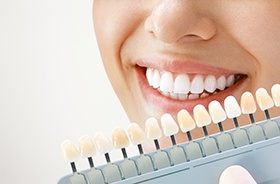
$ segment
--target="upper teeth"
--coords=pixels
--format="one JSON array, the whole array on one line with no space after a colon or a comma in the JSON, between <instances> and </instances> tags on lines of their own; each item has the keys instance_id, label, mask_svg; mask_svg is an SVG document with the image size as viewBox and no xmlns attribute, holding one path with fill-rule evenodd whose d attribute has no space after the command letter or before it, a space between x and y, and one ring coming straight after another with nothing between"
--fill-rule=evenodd
<instances>
[{"instance_id":1,"label":"upper teeth","mask_svg":"<svg viewBox=\"0 0 280 184\"><path fill-rule=\"evenodd\" d=\"M206 93L213 93L217 90L223 90L227 87L232 86L235 82L235 77L233 74L228 76L222 75L217 78L213 75L208 75L206 76L198 74L194 76L191 81L188 74L176 74L176 75L166 71L160 72L157 69L147 68L146 73L146 77L150 86L161 91L164 95L168 95L172 98L182 98L186 99L184 95L188 94L189 98L198 98L199 95L204 96L210 95Z\"/></svg>"}]
</instances>

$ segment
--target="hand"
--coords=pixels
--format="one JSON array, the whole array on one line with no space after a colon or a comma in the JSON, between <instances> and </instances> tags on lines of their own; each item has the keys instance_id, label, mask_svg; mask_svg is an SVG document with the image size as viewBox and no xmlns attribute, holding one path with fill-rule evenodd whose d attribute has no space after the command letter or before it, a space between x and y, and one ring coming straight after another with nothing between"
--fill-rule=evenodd
<instances>
[{"instance_id":1,"label":"hand","mask_svg":"<svg viewBox=\"0 0 280 184\"><path fill-rule=\"evenodd\" d=\"M238 165L233 165L235 166L231 166L224 170L220 177L219 184L257 184L256 182L247 170L242 167Z\"/></svg>"}]
</instances>

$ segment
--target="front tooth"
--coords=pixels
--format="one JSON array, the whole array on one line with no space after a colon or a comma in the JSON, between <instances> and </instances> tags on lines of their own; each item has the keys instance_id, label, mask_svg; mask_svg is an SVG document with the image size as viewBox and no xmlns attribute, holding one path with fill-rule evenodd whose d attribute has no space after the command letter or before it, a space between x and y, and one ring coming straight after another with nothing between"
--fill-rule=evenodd
<instances>
[{"instance_id":1,"label":"front tooth","mask_svg":"<svg viewBox=\"0 0 280 184\"><path fill-rule=\"evenodd\" d=\"M200 104L199 104L194 107L193 112L194 117L197 127L201 127L209 125L211 122L211 118L209 114L204 106Z\"/></svg>"},{"instance_id":2,"label":"front tooth","mask_svg":"<svg viewBox=\"0 0 280 184\"><path fill-rule=\"evenodd\" d=\"M199 98L199 94L190 94L188 97L189 100L195 99Z\"/></svg>"},{"instance_id":3,"label":"front tooth","mask_svg":"<svg viewBox=\"0 0 280 184\"><path fill-rule=\"evenodd\" d=\"M213 122L216 123L218 123L224 121L226 118L226 114L220 103L218 101L214 100L215 101L211 101L208 106L209 112Z\"/></svg>"},{"instance_id":4,"label":"front tooth","mask_svg":"<svg viewBox=\"0 0 280 184\"><path fill-rule=\"evenodd\" d=\"M248 92L244 92L241 97L241 103L240 101L242 113L245 114L252 114L256 112L256 104L254 99L252 93Z\"/></svg>"},{"instance_id":5,"label":"front tooth","mask_svg":"<svg viewBox=\"0 0 280 184\"><path fill-rule=\"evenodd\" d=\"M150 86L153 86L153 70L151 68L147 68L146 73L146 77L148 82Z\"/></svg>"},{"instance_id":6,"label":"front tooth","mask_svg":"<svg viewBox=\"0 0 280 184\"><path fill-rule=\"evenodd\" d=\"M203 92L204 88L203 76L201 75L196 75L192 81L191 84L191 93L195 94L199 94Z\"/></svg>"},{"instance_id":7,"label":"front tooth","mask_svg":"<svg viewBox=\"0 0 280 184\"><path fill-rule=\"evenodd\" d=\"M174 83L173 81L173 77L171 73L169 72L164 72L162 76L161 75L160 84L160 90L164 92L172 92L173 90Z\"/></svg>"},{"instance_id":8,"label":"front tooth","mask_svg":"<svg viewBox=\"0 0 280 184\"><path fill-rule=\"evenodd\" d=\"M227 81L225 77L226 76L220 76L217 80L217 88L220 90L224 90L226 87Z\"/></svg>"},{"instance_id":9,"label":"front tooth","mask_svg":"<svg viewBox=\"0 0 280 184\"><path fill-rule=\"evenodd\" d=\"M143 143L146 138L145 133L138 124L134 123L131 123L128 127L128 133L130 140L133 143L131 144L137 145Z\"/></svg>"},{"instance_id":10,"label":"front tooth","mask_svg":"<svg viewBox=\"0 0 280 184\"><path fill-rule=\"evenodd\" d=\"M235 78L234 75L230 75L227 79L226 84L227 87L229 87L233 85L234 83Z\"/></svg>"},{"instance_id":11,"label":"front tooth","mask_svg":"<svg viewBox=\"0 0 280 184\"><path fill-rule=\"evenodd\" d=\"M208 76L207 76L204 82L204 89L209 92L211 93L215 91L216 89L216 82L217 84L215 76L211 75L210 75Z\"/></svg>"},{"instance_id":12,"label":"front tooth","mask_svg":"<svg viewBox=\"0 0 280 184\"><path fill-rule=\"evenodd\" d=\"M274 105L272 98L270 96L267 91L263 88L259 88L256 92L256 96L257 102L259 106L262 111L272 108Z\"/></svg>"},{"instance_id":13,"label":"front tooth","mask_svg":"<svg viewBox=\"0 0 280 184\"><path fill-rule=\"evenodd\" d=\"M195 129L196 125L193 119L189 113L188 111L183 109L184 110L179 111L179 113L177 115L178 123L182 132L187 132L192 130Z\"/></svg>"},{"instance_id":14,"label":"front tooth","mask_svg":"<svg viewBox=\"0 0 280 184\"><path fill-rule=\"evenodd\" d=\"M113 131L112 135L112 139L114 147L117 149L125 148L125 147L129 146L129 140L125 132L122 128L117 128Z\"/></svg>"},{"instance_id":15,"label":"front tooth","mask_svg":"<svg viewBox=\"0 0 280 184\"><path fill-rule=\"evenodd\" d=\"M190 84L191 86L190 81L188 75L184 74L179 74L176 78L174 84L174 91L175 93L186 94L190 91Z\"/></svg>"},{"instance_id":16,"label":"front tooth","mask_svg":"<svg viewBox=\"0 0 280 184\"><path fill-rule=\"evenodd\" d=\"M179 99L178 98L178 94L176 93L171 92L170 94L170 98L174 99L175 100Z\"/></svg>"},{"instance_id":17,"label":"front tooth","mask_svg":"<svg viewBox=\"0 0 280 184\"><path fill-rule=\"evenodd\" d=\"M280 106L280 84L274 84L271 89L272 98L273 98L275 106L278 107Z\"/></svg>"},{"instance_id":18,"label":"front tooth","mask_svg":"<svg viewBox=\"0 0 280 184\"><path fill-rule=\"evenodd\" d=\"M148 119L147 119L145 124L146 128L146 137L151 140L153 140L158 139L162 137L162 132L159 126L158 121L154 118L150 118Z\"/></svg>"},{"instance_id":19,"label":"front tooth","mask_svg":"<svg viewBox=\"0 0 280 184\"><path fill-rule=\"evenodd\" d=\"M153 74L152 80L153 88L158 88L160 85L160 75L159 71L155 69L153 73Z\"/></svg>"},{"instance_id":20,"label":"front tooth","mask_svg":"<svg viewBox=\"0 0 280 184\"><path fill-rule=\"evenodd\" d=\"M175 121L170 114L164 114L163 116L162 114L161 121L161 125L163 132L165 136L170 136L178 133L179 132L179 128Z\"/></svg>"},{"instance_id":21,"label":"front tooth","mask_svg":"<svg viewBox=\"0 0 280 184\"><path fill-rule=\"evenodd\" d=\"M233 118L237 117L241 115L241 110L239 105L235 98L232 96L228 96L224 101L224 106L226 113L228 117L229 118Z\"/></svg>"},{"instance_id":22,"label":"front tooth","mask_svg":"<svg viewBox=\"0 0 280 184\"><path fill-rule=\"evenodd\" d=\"M102 132L98 132L94 137L94 142L96 146L98 151L100 154L104 154L109 152L113 150L113 145L109 138Z\"/></svg>"},{"instance_id":23,"label":"front tooth","mask_svg":"<svg viewBox=\"0 0 280 184\"><path fill-rule=\"evenodd\" d=\"M178 99L181 100L187 100L188 96L187 94L178 94Z\"/></svg>"}]
</instances>

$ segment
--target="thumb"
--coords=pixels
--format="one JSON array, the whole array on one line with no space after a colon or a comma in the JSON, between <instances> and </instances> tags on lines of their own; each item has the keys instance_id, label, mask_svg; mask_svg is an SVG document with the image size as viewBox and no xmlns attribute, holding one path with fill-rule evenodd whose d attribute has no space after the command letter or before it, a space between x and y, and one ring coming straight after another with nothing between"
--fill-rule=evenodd
<instances>
[{"instance_id":1,"label":"thumb","mask_svg":"<svg viewBox=\"0 0 280 184\"><path fill-rule=\"evenodd\" d=\"M219 184L257 184L256 182L247 170L242 167L238 165L233 165L235 166L231 166L224 170L220 177Z\"/></svg>"}]
</instances>

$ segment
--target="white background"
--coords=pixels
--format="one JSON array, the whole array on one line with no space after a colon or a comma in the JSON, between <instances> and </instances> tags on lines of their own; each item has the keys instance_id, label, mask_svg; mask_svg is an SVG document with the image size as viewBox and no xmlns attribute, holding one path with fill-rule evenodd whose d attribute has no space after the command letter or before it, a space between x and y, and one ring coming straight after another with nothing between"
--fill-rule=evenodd
<instances>
[{"instance_id":1,"label":"white background","mask_svg":"<svg viewBox=\"0 0 280 184\"><path fill-rule=\"evenodd\" d=\"M103 131L109 136L116 126L126 128L129 122L107 79L98 51L93 29L91 12L93 0L0 0L0 147L0 183L11 184L23 183L28 184L48 184L55 183L64 175L70 173L70 167L61 157L60 145L63 140L69 139L77 145L79 137L85 134L93 136L98 131ZM85 160L80 160L77 164L78 169L84 169L88 166ZM100 165L105 161L103 157L97 156L94 161ZM121 156L115 151L113 159Z\"/></svg>"}]
</instances>

